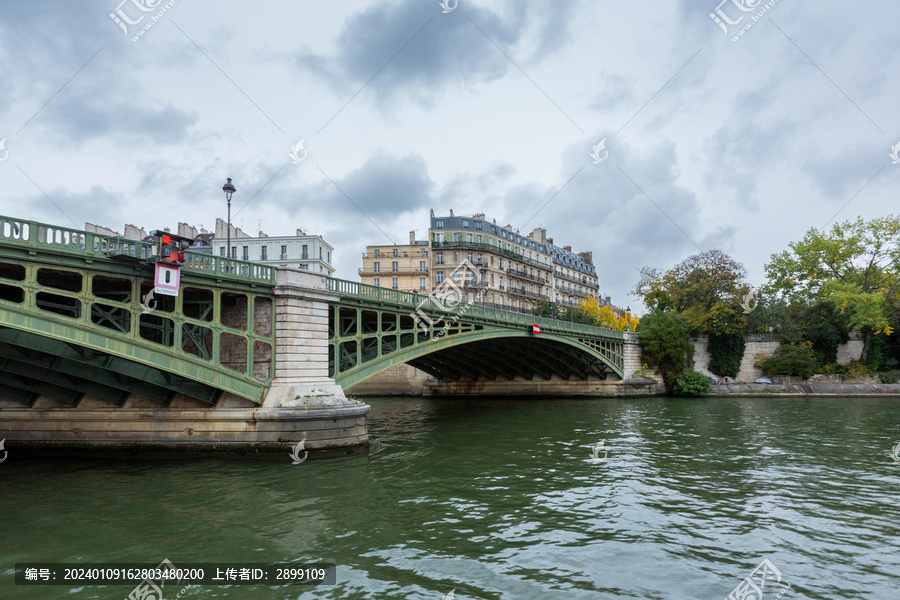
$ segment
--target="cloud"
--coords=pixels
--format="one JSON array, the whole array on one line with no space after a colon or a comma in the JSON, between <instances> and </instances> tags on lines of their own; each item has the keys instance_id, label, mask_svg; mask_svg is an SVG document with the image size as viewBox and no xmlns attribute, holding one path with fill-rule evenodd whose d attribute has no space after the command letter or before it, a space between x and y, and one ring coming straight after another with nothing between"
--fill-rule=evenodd
<instances>
[{"instance_id":1,"label":"cloud","mask_svg":"<svg viewBox=\"0 0 900 600\"><path fill-rule=\"evenodd\" d=\"M576 0L561 0L549 5L532 6L526 3L516 3L514 10L504 18L493 12L471 4L446 15L440 13L437 3L424 3L419 0L403 0L390 5L378 3L350 18L341 33L335 55L326 57L303 50L295 57L297 65L325 78L342 94L364 84L377 75L371 86L382 100L390 100L398 93L406 93L422 104L429 104L431 97L451 85L482 83L497 80L514 68L503 52L526 64L543 61L565 42L568 24L576 4ZM529 52L524 58L518 56L516 45L526 41Z\"/></svg>"}]
</instances>

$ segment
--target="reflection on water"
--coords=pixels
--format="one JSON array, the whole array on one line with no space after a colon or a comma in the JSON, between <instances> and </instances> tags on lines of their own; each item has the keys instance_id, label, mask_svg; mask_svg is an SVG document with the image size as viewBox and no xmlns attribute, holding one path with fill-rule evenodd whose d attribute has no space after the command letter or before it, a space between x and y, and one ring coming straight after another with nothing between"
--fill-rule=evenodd
<instances>
[{"instance_id":1,"label":"reflection on water","mask_svg":"<svg viewBox=\"0 0 900 600\"><path fill-rule=\"evenodd\" d=\"M472 400L386 399L371 401L370 430L374 440L368 454L332 461L282 462L219 460L153 461L16 461L14 455L0 466L1 598L125 598L130 587L17 587L10 584L13 564L25 561L80 562L236 562L324 561L338 563L338 585L331 587L201 587L190 590L181 598L345 598L438 599L455 587L456 598L530 599L679 598L722 600L767 557L791 586L786 598L896 598L900 583L897 507L900 503L900 465L890 459L890 450L900 439L900 401L889 399L718 399L695 401L666 399ZM604 438L607 461L592 462L591 447ZM769 585L764 598L774 598L782 587Z\"/></svg>"}]
</instances>

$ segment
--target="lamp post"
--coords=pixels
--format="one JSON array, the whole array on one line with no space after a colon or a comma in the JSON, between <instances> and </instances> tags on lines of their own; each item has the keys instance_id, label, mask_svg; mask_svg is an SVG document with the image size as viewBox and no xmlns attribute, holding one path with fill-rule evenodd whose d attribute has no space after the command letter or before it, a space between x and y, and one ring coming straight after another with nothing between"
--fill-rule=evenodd
<instances>
[{"instance_id":1,"label":"lamp post","mask_svg":"<svg viewBox=\"0 0 900 600\"><path fill-rule=\"evenodd\" d=\"M232 182L232 178L227 178L227 182L222 189L225 193L227 201L228 210L227 223L226 257L230 259L231 258L230 237L230 213L232 196L236 189Z\"/></svg>"},{"instance_id":2,"label":"lamp post","mask_svg":"<svg viewBox=\"0 0 900 600\"><path fill-rule=\"evenodd\" d=\"M629 317L628 322L629 320L629 322L626 326L626 331L630 332L630 313L631 313L630 306L629 306L627 307L626 308L626 313Z\"/></svg>"},{"instance_id":3,"label":"lamp post","mask_svg":"<svg viewBox=\"0 0 900 600\"><path fill-rule=\"evenodd\" d=\"M574 312L573 305L574 295L571 293L568 295L569 301L570 322L574 322Z\"/></svg>"}]
</instances>

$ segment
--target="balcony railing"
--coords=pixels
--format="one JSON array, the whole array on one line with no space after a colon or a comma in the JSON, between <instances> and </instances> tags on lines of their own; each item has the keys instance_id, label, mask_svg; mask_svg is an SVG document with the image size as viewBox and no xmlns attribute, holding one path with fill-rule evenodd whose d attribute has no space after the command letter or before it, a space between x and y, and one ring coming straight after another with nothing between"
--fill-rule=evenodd
<instances>
[{"instance_id":1,"label":"balcony railing","mask_svg":"<svg viewBox=\"0 0 900 600\"><path fill-rule=\"evenodd\" d=\"M422 276L427 276L428 272L429 272L427 268L423 271L418 267L414 268L400 268L397 270L375 270L372 268L358 268L358 274L363 275L368 275L372 274L377 275L414 275L418 274Z\"/></svg>"},{"instance_id":2,"label":"balcony railing","mask_svg":"<svg viewBox=\"0 0 900 600\"><path fill-rule=\"evenodd\" d=\"M445 248L451 249L454 248L470 248L489 251L496 254L500 254L521 262L525 262L544 269L550 269L550 263L542 263L526 257L510 250L484 243L460 241L448 241L436 242L431 242L434 250Z\"/></svg>"}]
</instances>

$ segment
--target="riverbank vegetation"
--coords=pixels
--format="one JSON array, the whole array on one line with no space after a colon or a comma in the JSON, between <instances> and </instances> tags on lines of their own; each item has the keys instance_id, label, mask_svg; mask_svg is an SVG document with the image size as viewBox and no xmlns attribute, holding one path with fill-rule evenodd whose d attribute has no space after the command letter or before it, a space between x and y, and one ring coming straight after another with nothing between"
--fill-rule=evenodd
<instances>
[{"instance_id":1,"label":"riverbank vegetation","mask_svg":"<svg viewBox=\"0 0 900 600\"><path fill-rule=\"evenodd\" d=\"M787 249L772 255L765 267L767 282L758 288L750 285L744 265L716 249L690 257L666 271L649 267L641 268L640 279L631 295L638 296L651 311L638 325L645 360L661 369L668 390L691 364L684 360L681 373L671 372L677 365L668 362L667 371L655 359L666 354L659 345L672 344L683 349L683 334L671 323L680 322L690 335L709 335L710 371L721 377L736 377L744 351L744 334L772 333L783 343L772 357L761 357L758 363L764 373L810 377L813 373L834 374L849 377L878 374L882 381L897 380L900 369L900 315L900 218L892 216L836 223L828 230L810 229L800 241L789 243ZM837 364L838 347L849 340L851 331L862 336L862 354L858 363L845 366ZM644 349L643 337L649 334L651 339L649 354ZM669 336L666 340L658 339L662 333Z\"/></svg>"}]
</instances>

